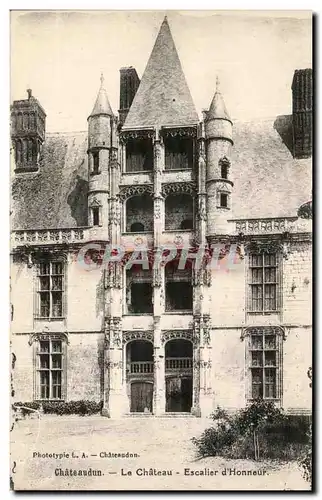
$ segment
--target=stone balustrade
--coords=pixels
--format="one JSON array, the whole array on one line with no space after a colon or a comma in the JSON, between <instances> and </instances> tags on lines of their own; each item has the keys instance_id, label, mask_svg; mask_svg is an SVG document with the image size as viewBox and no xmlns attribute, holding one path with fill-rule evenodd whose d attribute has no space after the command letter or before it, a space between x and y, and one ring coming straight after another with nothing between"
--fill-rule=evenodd
<instances>
[{"instance_id":1,"label":"stone balustrade","mask_svg":"<svg viewBox=\"0 0 322 500\"><path fill-rule=\"evenodd\" d=\"M191 357L167 357L165 360L165 367L167 371L172 370L192 369L192 367L193 361Z\"/></svg>"},{"instance_id":2,"label":"stone balustrade","mask_svg":"<svg viewBox=\"0 0 322 500\"><path fill-rule=\"evenodd\" d=\"M297 217L287 217L283 218L271 218L249 219L241 219L239 220L235 219L228 221L235 224L235 231L233 231L237 233L252 234L274 234L278 233L291 232L295 230L296 226Z\"/></svg>"},{"instance_id":3,"label":"stone balustrade","mask_svg":"<svg viewBox=\"0 0 322 500\"><path fill-rule=\"evenodd\" d=\"M131 362L130 365L130 373L132 374L136 374L153 373L153 368L154 366L153 361L139 361L135 362Z\"/></svg>"},{"instance_id":4,"label":"stone balustrade","mask_svg":"<svg viewBox=\"0 0 322 500\"><path fill-rule=\"evenodd\" d=\"M13 240L12 243L14 247L20 246L31 245L61 244L81 243L89 240L89 228L62 229L36 230L19 230L12 233Z\"/></svg>"}]
</instances>

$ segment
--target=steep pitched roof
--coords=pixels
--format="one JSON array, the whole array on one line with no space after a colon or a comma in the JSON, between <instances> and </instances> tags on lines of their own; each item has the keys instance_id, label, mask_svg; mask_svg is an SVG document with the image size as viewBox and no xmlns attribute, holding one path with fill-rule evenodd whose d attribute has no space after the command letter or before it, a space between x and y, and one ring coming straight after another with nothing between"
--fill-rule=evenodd
<instances>
[{"instance_id":1,"label":"steep pitched roof","mask_svg":"<svg viewBox=\"0 0 322 500\"><path fill-rule=\"evenodd\" d=\"M216 85L216 91L215 93L208 112L207 113L207 118L208 120L213 119L225 119L231 121L231 119L226 108L226 106L222 95L220 91L219 80L217 76Z\"/></svg>"},{"instance_id":2,"label":"steep pitched roof","mask_svg":"<svg viewBox=\"0 0 322 500\"><path fill-rule=\"evenodd\" d=\"M39 172L14 175L12 183L12 200L11 204L13 229L32 229L71 228L79 226L87 226L87 195L88 189L87 140L87 132L66 134L53 134L47 133L39 168Z\"/></svg>"},{"instance_id":3,"label":"steep pitched roof","mask_svg":"<svg viewBox=\"0 0 322 500\"><path fill-rule=\"evenodd\" d=\"M232 149L232 163L231 172L234 185L232 199L232 210L228 218L244 218L296 216L300 206L310 200L312 195L312 159L295 160L292 156L288 142L291 131L292 116L283 116L275 119L246 122L234 122L233 131L234 145ZM38 173L13 175L12 192L12 229L43 229L87 226L87 200L88 184L87 147L87 132L81 132L70 134L47 134L43 150L43 156Z\"/></svg>"},{"instance_id":4,"label":"steep pitched roof","mask_svg":"<svg viewBox=\"0 0 322 500\"><path fill-rule=\"evenodd\" d=\"M231 175L234 183L232 198L232 213L230 218L246 218L296 216L299 206L311 198L312 184L312 159L294 159L290 151L291 147L289 141L292 128L292 116L280 116L274 119L259 120L247 122L234 122L233 129L233 138Z\"/></svg>"},{"instance_id":5,"label":"steep pitched roof","mask_svg":"<svg viewBox=\"0 0 322 500\"><path fill-rule=\"evenodd\" d=\"M123 129L128 129L138 127L149 127L167 125L183 125L196 124L199 120L181 65L173 39L170 30L166 17L162 24L153 49L145 70L139 87L132 104L124 125Z\"/></svg>"},{"instance_id":6,"label":"steep pitched roof","mask_svg":"<svg viewBox=\"0 0 322 500\"><path fill-rule=\"evenodd\" d=\"M101 78L101 84L94 106L92 112L90 116L93 116L101 114L106 114L112 116L113 116L113 114L109 101L108 97L107 92L104 86L104 78L102 73Z\"/></svg>"}]
</instances>

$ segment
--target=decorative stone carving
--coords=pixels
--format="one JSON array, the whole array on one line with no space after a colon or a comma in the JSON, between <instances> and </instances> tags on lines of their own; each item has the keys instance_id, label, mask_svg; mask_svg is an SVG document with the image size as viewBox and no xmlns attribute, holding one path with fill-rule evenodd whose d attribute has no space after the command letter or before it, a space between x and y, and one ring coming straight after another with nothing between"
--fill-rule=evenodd
<instances>
[{"instance_id":1,"label":"decorative stone carving","mask_svg":"<svg viewBox=\"0 0 322 500\"><path fill-rule=\"evenodd\" d=\"M144 340L149 341L153 343L154 341L154 333L151 331L123 331L122 338L123 345L124 344L133 340Z\"/></svg>"},{"instance_id":2,"label":"decorative stone carving","mask_svg":"<svg viewBox=\"0 0 322 500\"><path fill-rule=\"evenodd\" d=\"M118 196L120 200L124 201L128 199L130 197L136 195L140 195L147 194L152 195L153 193L153 186L150 184L145 184L143 185L135 185L125 186L121 188L119 193Z\"/></svg>"},{"instance_id":3,"label":"decorative stone carving","mask_svg":"<svg viewBox=\"0 0 322 500\"><path fill-rule=\"evenodd\" d=\"M173 127L175 128L164 129L164 127L161 131L162 136L165 137L177 137L175 136L184 137L190 137L195 138L197 135L197 127Z\"/></svg>"},{"instance_id":4,"label":"decorative stone carving","mask_svg":"<svg viewBox=\"0 0 322 500\"><path fill-rule=\"evenodd\" d=\"M294 217L290 217L286 218L270 218L260 219L238 220L235 221L235 226L236 232L242 232L247 234L258 233L266 234L269 233L282 233L288 230L291 230L293 222L297 219Z\"/></svg>"},{"instance_id":5,"label":"decorative stone carving","mask_svg":"<svg viewBox=\"0 0 322 500\"><path fill-rule=\"evenodd\" d=\"M162 331L161 334L161 342L164 343L170 340L177 339L185 339L193 342L194 340L192 331L184 330L173 330L169 331Z\"/></svg>"},{"instance_id":6,"label":"decorative stone carving","mask_svg":"<svg viewBox=\"0 0 322 500\"><path fill-rule=\"evenodd\" d=\"M183 241L184 241L182 236L177 235L177 237L176 235L173 241L174 244L178 246L181 245L182 245Z\"/></svg>"},{"instance_id":7,"label":"decorative stone carving","mask_svg":"<svg viewBox=\"0 0 322 500\"><path fill-rule=\"evenodd\" d=\"M162 198L157 196L155 196L154 199L154 218L159 220L160 218L161 220L161 204Z\"/></svg>"},{"instance_id":8,"label":"decorative stone carving","mask_svg":"<svg viewBox=\"0 0 322 500\"><path fill-rule=\"evenodd\" d=\"M161 158L161 148L160 141L155 141L154 144L154 153L155 165L157 165L158 160L162 159Z\"/></svg>"},{"instance_id":9,"label":"decorative stone carving","mask_svg":"<svg viewBox=\"0 0 322 500\"><path fill-rule=\"evenodd\" d=\"M109 345L115 347L120 347L122 343L122 332L121 325L122 321L121 318L117 317L110 317L105 319L105 337L109 339Z\"/></svg>"},{"instance_id":10,"label":"decorative stone carving","mask_svg":"<svg viewBox=\"0 0 322 500\"><path fill-rule=\"evenodd\" d=\"M258 241L252 240L245 244L245 251L247 254L256 253L282 253L284 256L284 250L283 243L280 241L276 240Z\"/></svg>"},{"instance_id":11,"label":"decorative stone carving","mask_svg":"<svg viewBox=\"0 0 322 500\"><path fill-rule=\"evenodd\" d=\"M209 345L211 340L210 333L210 315L206 314L204 314L203 317L203 336L204 344Z\"/></svg>"},{"instance_id":12,"label":"decorative stone carving","mask_svg":"<svg viewBox=\"0 0 322 500\"><path fill-rule=\"evenodd\" d=\"M201 160L202 162L206 163L205 143L205 140L202 138L200 138L198 142L198 155L199 161Z\"/></svg>"},{"instance_id":13,"label":"decorative stone carving","mask_svg":"<svg viewBox=\"0 0 322 500\"><path fill-rule=\"evenodd\" d=\"M162 196L165 197L169 195L170 194L183 193L187 193L193 195L195 195L196 191L196 188L195 183L191 182L175 182L173 183L164 183L162 186Z\"/></svg>"},{"instance_id":14,"label":"decorative stone carving","mask_svg":"<svg viewBox=\"0 0 322 500\"><path fill-rule=\"evenodd\" d=\"M41 341L56 340L63 341L67 343L67 346L69 343L68 332L58 332L60 333L55 332L53 333L49 331L48 327L44 327L43 331L41 332L34 332L29 335L29 339L28 343L30 346L36 341Z\"/></svg>"},{"instance_id":15,"label":"decorative stone carving","mask_svg":"<svg viewBox=\"0 0 322 500\"><path fill-rule=\"evenodd\" d=\"M193 320L193 342L196 346L197 345L200 343L200 330L202 325L202 321L201 316L195 316Z\"/></svg>"},{"instance_id":16,"label":"decorative stone carving","mask_svg":"<svg viewBox=\"0 0 322 500\"><path fill-rule=\"evenodd\" d=\"M161 270L158 265L158 267L154 268L153 271L153 286L156 287L161 287L162 285L162 275Z\"/></svg>"},{"instance_id":17,"label":"decorative stone carving","mask_svg":"<svg viewBox=\"0 0 322 500\"><path fill-rule=\"evenodd\" d=\"M207 221L207 216L206 205L205 200L203 196L200 196L198 200L198 207L196 216L198 220Z\"/></svg>"},{"instance_id":18,"label":"decorative stone carving","mask_svg":"<svg viewBox=\"0 0 322 500\"><path fill-rule=\"evenodd\" d=\"M55 230L35 230L17 231L13 233L14 237L15 243L19 243L26 244L23 246L31 245L33 246L38 244L47 243L45 244L51 243L55 244L76 243L79 241L84 240L85 236L84 229L57 229Z\"/></svg>"},{"instance_id":19,"label":"decorative stone carving","mask_svg":"<svg viewBox=\"0 0 322 500\"><path fill-rule=\"evenodd\" d=\"M207 268L204 268L204 285L210 287L212 282L212 273L211 269Z\"/></svg>"},{"instance_id":20,"label":"decorative stone carving","mask_svg":"<svg viewBox=\"0 0 322 500\"><path fill-rule=\"evenodd\" d=\"M94 198L90 201L89 206L89 207L93 208L94 207L101 207L101 203L96 199L98 198Z\"/></svg>"},{"instance_id":21,"label":"decorative stone carving","mask_svg":"<svg viewBox=\"0 0 322 500\"><path fill-rule=\"evenodd\" d=\"M236 231L240 233L242 232L243 233L246 231L247 225L246 221L237 221L236 224Z\"/></svg>"},{"instance_id":22,"label":"decorative stone carving","mask_svg":"<svg viewBox=\"0 0 322 500\"><path fill-rule=\"evenodd\" d=\"M258 335L262 335L264 331L265 335L277 335L281 336L285 341L286 339L286 332L284 327L277 325L279 326L249 326L242 329L241 336L241 340L245 340L243 339L248 336L253 334Z\"/></svg>"},{"instance_id":23,"label":"decorative stone carving","mask_svg":"<svg viewBox=\"0 0 322 500\"><path fill-rule=\"evenodd\" d=\"M119 134L119 138L121 143L126 143L128 140L133 139L154 139L155 135L155 134L154 130L134 130L130 131L123 131Z\"/></svg>"}]
</instances>

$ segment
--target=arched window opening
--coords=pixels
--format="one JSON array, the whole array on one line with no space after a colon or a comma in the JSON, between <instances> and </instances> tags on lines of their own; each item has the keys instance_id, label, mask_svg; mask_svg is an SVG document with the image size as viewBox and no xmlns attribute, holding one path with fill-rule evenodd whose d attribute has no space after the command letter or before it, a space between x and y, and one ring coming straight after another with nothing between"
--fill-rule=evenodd
<instances>
[{"instance_id":1,"label":"arched window opening","mask_svg":"<svg viewBox=\"0 0 322 500\"><path fill-rule=\"evenodd\" d=\"M165 364L166 386L166 412L190 412L192 405L192 392L193 386L192 382L193 366L193 349L192 344L190 341L183 339L175 339L167 342L165 346Z\"/></svg>"},{"instance_id":2,"label":"arched window opening","mask_svg":"<svg viewBox=\"0 0 322 500\"><path fill-rule=\"evenodd\" d=\"M165 230L172 230L193 229L193 199L190 194L182 193L176 194L171 194L166 198L165 203Z\"/></svg>"},{"instance_id":3,"label":"arched window opening","mask_svg":"<svg viewBox=\"0 0 322 500\"><path fill-rule=\"evenodd\" d=\"M152 272L149 270L145 270L140 267L138 268L132 267L126 271L126 312L129 314L152 314L153 310L153 297L152 276Z\"/></svg>"},{"instance_id":4,"label":"arched window opening","mask_svg":"<svg viewBox=\"0 0 322 500\"><path fill-rule=\"evenodd\" d=\"M192 272L192 263L188 260L184 269L179 269L179 260L173 260L166 265L165 272L165 306L166 312L183 311L191 311L193 306Z\"/></svg>"},{"instance_id":5,"label":"arched window opening","mask_svg":"<svg viewBox=\"0 0 322 500\"><path fill-rule=\"evenodd\" d=\"M193 166L193 152L194 148L193 139L188 137L183 137L177 136L173 137L169 136L164 139L165 149L165 170L184 169L191 169Z\"/></svg>"},{"instance_id":6,"label":"arched window opening","mask_svg":"<svg viewBox=\"0 0 322 500\"><path fill-rule=\"evenodd\" d=\"M126 222L125 226L126 232L132 232L153 231L153 201L151 197L145 194L131 197L126 202Z\"/></svg>"},{"instance_id":7,"label":"arched window opening","mask_svg":"<svg viewBox=\"0 0 322 500\"><path fill-rule=\"evenodd\" d=\"M147 138L143 138L141 139L131 139L127 141L126 146L126 172L130 172L151 171L153 168L153 147L152 140Z\"/></svg>"}]
</instances>

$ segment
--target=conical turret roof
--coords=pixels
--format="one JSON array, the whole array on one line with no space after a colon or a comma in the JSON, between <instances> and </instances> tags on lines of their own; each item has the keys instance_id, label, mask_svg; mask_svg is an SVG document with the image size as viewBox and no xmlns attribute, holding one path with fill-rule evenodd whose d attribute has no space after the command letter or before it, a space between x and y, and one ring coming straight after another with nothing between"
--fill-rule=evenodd
<instances>
[{"instance_id":1,"label":"conical turret roof","mask_svg":"<svg viewBox=\"0 0 322 500\"><path fill-rule=\"evenodd\" d=\"M107 94L107 92L104 86L104 78L102 73L101 78L101 84L92 112L90 116L94 116L96 115L103 114L113 116L113 114L109 101Z\"/></svg>"},{"instance_id":2,"label":"conical turret roof","mask_svg":"<svg viewBox=\"0 0 322 500\"><path fill-rule=\"evenodd\" d=\"M226 108L224 100L220 90L219 78L217 76L216 83L216 91L212 100L209 110L207 114L207 120L214 119L225 119L231 121L231 119Z\"/></svg>"},{"instance_id":3,"label":"conical turret roof","mask_svg":"<svg viewBox=\"0 0 322 500\"><path fill-rule=\"evenodd\" d=\"M180 125L185 126L198 123L199 119L185 78L177 52L170 30L166 16L162 24L153 49L145 70L139 87L132 104L125 122L123 129L128 129L138 127L146 127Z\"/></svg>"}]
</instances>

